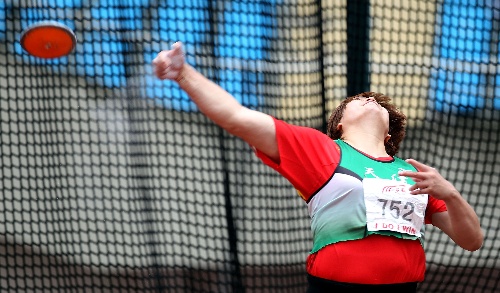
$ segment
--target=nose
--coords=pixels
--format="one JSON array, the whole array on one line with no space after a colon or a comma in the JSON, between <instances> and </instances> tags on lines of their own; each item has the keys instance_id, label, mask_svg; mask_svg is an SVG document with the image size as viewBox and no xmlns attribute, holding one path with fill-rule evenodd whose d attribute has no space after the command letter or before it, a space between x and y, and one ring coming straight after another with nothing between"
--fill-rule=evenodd
<instances>
[{"instance_id":1,"label":"nose","mask_svg":"<svg viewBox=\"0 0 500 293\"><path fill-rule=\"evenodd\" d=\"M369 97L368 96L367 101L371 101L376 102L375 98L373 97Z\"/></svg>"}]
</instances>

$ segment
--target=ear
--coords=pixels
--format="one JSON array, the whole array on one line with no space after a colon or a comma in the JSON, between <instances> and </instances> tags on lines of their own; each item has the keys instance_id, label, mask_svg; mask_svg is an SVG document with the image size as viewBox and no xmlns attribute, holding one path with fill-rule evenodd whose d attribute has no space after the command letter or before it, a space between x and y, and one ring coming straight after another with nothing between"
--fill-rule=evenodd
<instances>
[{"instance_id":1,"label":"ear","mask_svg":"<svg viewBox=\"0 0 500 293\"><path fill-rule=\"evenodd\" d=\"M336 130L341 131L342 129L342 123L338 123L336 127Z\"/></svg>"},{"instance_id":2,"label":"ear","mask_svg":"<svg viewBox=\"0 0 500 293\"><path fill-rule=\"evenodd\" d=\"M387 143L391 137L390 133L389 135L388 133L384 140L384 143Z\"/></svg>"}]
</instances>

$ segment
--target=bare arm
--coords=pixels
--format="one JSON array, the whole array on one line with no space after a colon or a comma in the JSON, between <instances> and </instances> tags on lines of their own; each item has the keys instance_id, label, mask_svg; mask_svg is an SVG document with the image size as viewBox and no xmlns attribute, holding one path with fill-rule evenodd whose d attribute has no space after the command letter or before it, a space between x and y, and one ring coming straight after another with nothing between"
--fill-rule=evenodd
<instances>
[{"instance_id":1,"label":"bare arm","mask_svg":"<svg viewBox=\"0 0 500 293\"><path fill-rule=\"evenodd\" d=\"M412 178L417 183L410 188L411 194L429 194L438 199L443 200L446 204L448 211L434 214L432 218L433 225L439 228L444 232L456 243L463 248L470 251L474 251L478 249L482 246L484 237L480 225L479 220L475 212L472 208L450 182L445 179L433 168L412 159L408 159L407 162L414 166L420 172L403 171L398 174Z\"/></svg>"},{"instance_id":2,"label":"bare arm","mask_svg":"<svg viewBox=\"0 0 500 293\"><path fill-rule=\"evenodd\" d=\"M170 50L160 52L157 57L153 60L154 71L157 77L161 79L169 79L174 81L189 95L192 100L198 107L200 111L215 123L230 133L239 137L258 149L275 161L279 161L279 154L277 145L275 128L273 118L266 114L249 109L243 106L230 94L222 88L205 77L185 62L185 59L181 43L175 43Z\"/></svg>"}]
</instances>

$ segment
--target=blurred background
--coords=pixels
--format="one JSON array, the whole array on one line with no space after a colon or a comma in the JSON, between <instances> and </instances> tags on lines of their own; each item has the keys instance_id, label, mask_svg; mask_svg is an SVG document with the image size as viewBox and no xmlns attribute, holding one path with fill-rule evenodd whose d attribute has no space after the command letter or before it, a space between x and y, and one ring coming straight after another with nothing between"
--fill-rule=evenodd
<instances>
[{"instance_id":1,"label":"blurred background","mask_svg":"<svg viewBox=\"0 0 500 293\"><path fill-rule=\"evenodd\" d=\"M159 51L167 49L176 41L184 42L188 62L236 97L242 104L293 123L324 130L331 110L346 97L367 90L388 94L408 116L407 136L397 156L404 158L412 157L435 167L459 189L478 214L486 236L483 248L473 253L462 250L438 230L429 227L426 235L427 275L418 292L496 292L500 285L500 154L500 75L499 56L500 2L495 0L415 0L347 1L273 0L212 1L192 0L4 0L0 2L0 286L1 292L306 292L305 260L312 244L307 207L288 182L258 160L248 145L229 135L206 119L173 82L155 80L150 63ZM79 41L73 53L60 59L41 59L26 54L18 43L21 33L28 25L45 20L59 21L73 29Z\"/></svg>"}]
</instances>

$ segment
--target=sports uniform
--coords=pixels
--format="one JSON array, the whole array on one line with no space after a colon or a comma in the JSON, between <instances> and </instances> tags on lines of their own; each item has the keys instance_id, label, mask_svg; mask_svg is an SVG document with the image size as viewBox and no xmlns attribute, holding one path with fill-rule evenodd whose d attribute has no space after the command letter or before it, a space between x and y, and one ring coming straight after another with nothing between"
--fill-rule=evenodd
<instances>
[{"instance_id":1,"label":"sports uniform","mask_svg":"<svg viewBox=\"0 0 500 293\"><path fill-rule=\"evenodd\" d=\"M313 248L307 260L307 270L310 277L352 284L388 284L418 282L423 280L425 269L425 257L423 249L424 225L431 223L433 213L446 211L445 202L426 195L411 195L405 190L414 183L410 178L397 176L400 170L416 170L413 166L396 157L374 158L355 149L341 140L333 140L321 132L311 128L292 125L274 118L280 157L279 164L257 150L256 154L262 161L288 179L308 205L313 237Z\"/></svg>"}]
</instances>

